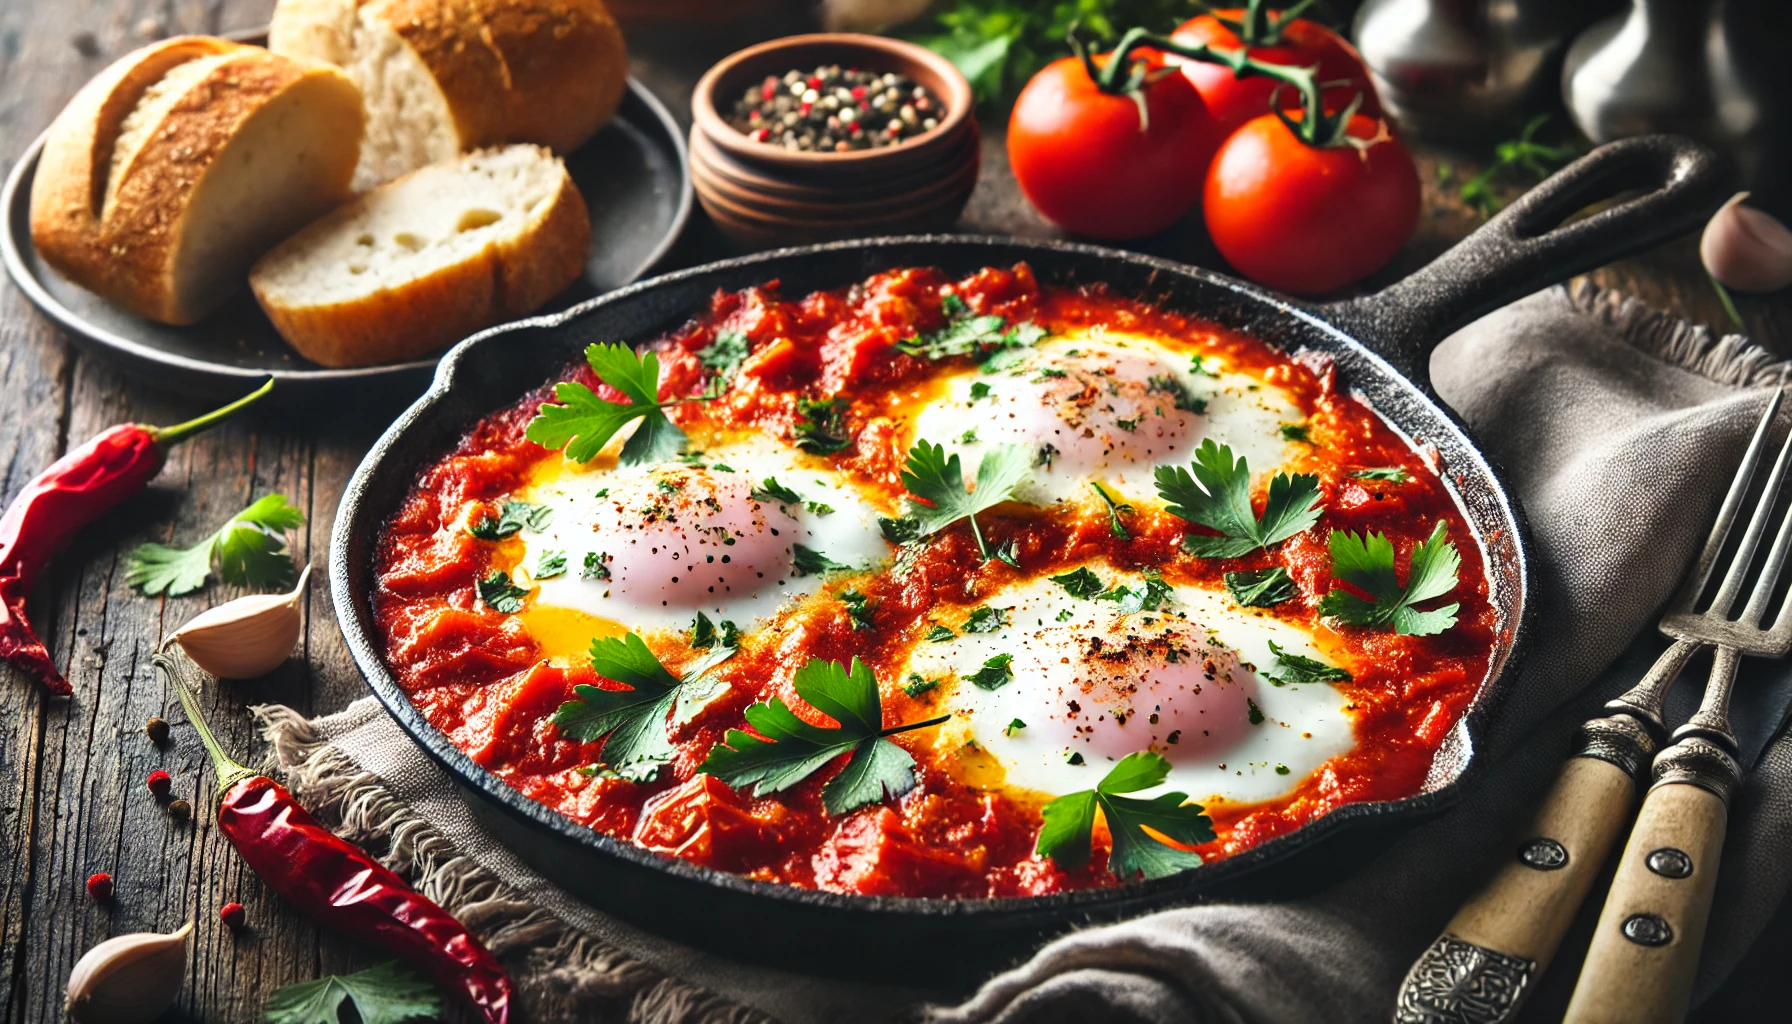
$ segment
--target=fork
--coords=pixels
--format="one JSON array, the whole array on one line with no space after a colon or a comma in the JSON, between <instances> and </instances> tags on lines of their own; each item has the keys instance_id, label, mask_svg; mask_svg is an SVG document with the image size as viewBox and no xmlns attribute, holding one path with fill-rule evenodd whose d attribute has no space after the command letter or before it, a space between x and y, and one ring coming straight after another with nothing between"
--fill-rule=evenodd
<instances>
[{"instance_id":1,"label":"fork","mask_svg":"<svg viewBox=\"0 0 1792 1024\"><path fill-rule=\"evenodd\" d=\"M1654 781L1628 842L1566 1018L1575 1024L1679 1020L1686 1012L1726 823L1728 797L1741 780L1726 711L1739 655L1783 656L1792 644L1792 600L1769 631L1757 628L1792 546L1792 511L1783 523L1753 594L1738 621L1728 620L1785 477L1792 444L1790 433L1711 607L1697 611L1755 475L1785 391L1776 389L1750 441L1709 536L1659 627L1675 640L1637 685L1605 706L1610 715L1583 723L1574 750L1533 817L1508 846L1513 855L1460 910L1414 965L1399 990L1394 1017L1397 1024L1502 1024L1513 1019L1549 963L1628 821L1647 766L1667 732L1661 716L1667 693L1691 658L1707 645L1718 647L1700 711L1673 736L1676 742L1655 759Z\"/></svg>"}]
</instances>

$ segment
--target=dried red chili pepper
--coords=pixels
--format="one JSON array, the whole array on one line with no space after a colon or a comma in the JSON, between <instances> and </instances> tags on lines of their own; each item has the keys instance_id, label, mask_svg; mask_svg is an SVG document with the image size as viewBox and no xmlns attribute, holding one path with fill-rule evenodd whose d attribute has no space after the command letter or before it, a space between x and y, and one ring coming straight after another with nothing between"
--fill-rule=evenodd
<instances>
[{"instance_id":1,"label":"dried red chili pepper","mask_svg":"<svg viewBox=\"0 0 1792 1024\"><path fill-rule=\"evenodd\" d=\"M168 428L126 423L111 428L64 455L25 486L0 517L0 657L42 682L53 694L70 695L73 689L57 669L26 616L26 600L40 570L75 533L124 500L140 491L164 464L166 447L203 431L266 394L274 385L271 379L253 393L201 417Z\"/></svg>"},{"instance_id":2,"label":"dried red chili pepper","mask_svg":"<svg viewBox=\"0 0 1792 1024\"><path fill-rule=\"evenodd\" d=\"M488 1024L507 1024L512 985L503 966L461 923L362 850L319 825L282 785L229 759L204 720L187 679L165 648L152 655L152 664L177 693L219 776L221 799L217 820L221 829L260 878L291 903L323 923L405 959L448 990L459 992Z\"/></svg>"}]
</instances>

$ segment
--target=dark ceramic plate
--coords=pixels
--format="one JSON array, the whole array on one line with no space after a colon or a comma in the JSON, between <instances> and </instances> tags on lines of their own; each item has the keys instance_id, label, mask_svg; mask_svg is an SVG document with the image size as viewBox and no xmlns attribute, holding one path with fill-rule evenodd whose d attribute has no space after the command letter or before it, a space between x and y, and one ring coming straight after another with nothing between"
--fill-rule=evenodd
<instances>
[{"instance_id":1,"label":"dark ceramic plate","mask_svg":"<svg viewBox=\"0 0 1792 1024\"><path fill-rule=\"evenodd\" d=\"M174 390L211 398L238 395L271 374L283 399L317 389L335 391L360 383L416 394L425 384L439 357L368 368L328 369L307 360L284 343L246 289L201 323L186 327L169 326L135 316L68 281L40 259L29 237L29 196L44 138L38 137L20 158L0 193L7 224L0 234L0 254L11 277L38 308L72 332L77 343L121 362L128 371ZM593 243L583 277L556 299L551 308L560 308L631 283L651 268L673 244L689 216L693 196L683 133L665 107L640 83L632 79L616 116L598 135L565 160L589 210ZM257 33L240 41L260 43Z\"/></svg>"},{"instance_id":2,"label":"dark ceramic plate","mask_svg":"<svg viewBox=\"0 0 1792 1024\"><path fill-rule=\"evenodd\" d=\"M1430 388L1428 353L1452 329L1537 289L1685 232L1703 221L1729 193L1727 175L1709 152L1686 140L1648 136L1602 147L1532 191L1436 262L1380 294L1342 304L1312 308L1224 276L1155 258L1082 245L954 236L873 239L767 253L669 274L566 311L482 333L458 345L442 362L430 391L401 416L369 452L344 493L332 536L330 561L333 601L345 640L374 692L407 732L477 798L469 806L513 837L514 852L570 891L650 929L736 956L888 981L891 964L938 979L971 977L1029 949L1042 936L1079 924L1206 898L1216 893L1283 897L1323 883L1387 842L1391 831L1452 801L1480 763L1477 749L1525 637L1531 587L1523 519L1492 466ZM1436 449L1489 566L1490 597L1503 618L1497 648L1471 708L1441 748L1421 792L1405 799L1353 804L1232 858L1167 878L1034 898L948 900L851 896L764 883L666 858L588 829L519 794L468 757L414 708L385 665L370 604L373 556L382 524L403 499L420 470L452 447L468 427L546 381L594 340L648 340L701 310L711 294L778 279L788 295L839 287L895 266L935 266L952 275L1025 260L1047 284L1103 283L1116 292L1219 321L1288 351L1311 349L1333 358L1341 380L1398 430ZM1631 190L1642 193L1564 225L1577 209Z\"/></svg>"}]
</instances>

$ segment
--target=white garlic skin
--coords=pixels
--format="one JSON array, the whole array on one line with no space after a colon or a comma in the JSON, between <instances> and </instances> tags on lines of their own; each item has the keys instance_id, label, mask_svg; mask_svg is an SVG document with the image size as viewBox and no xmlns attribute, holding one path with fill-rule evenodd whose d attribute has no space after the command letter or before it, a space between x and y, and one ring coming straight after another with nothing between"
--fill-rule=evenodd
<instances>
[{"instance_id":1,"label":"white garlic skin","mask_svg":"<svg viewBox=\"0 0 1792 1024\"><path fill-rule=\"evenodd\" d=\"M310 566L306 567L293 591L287 594L253 595L239 598L205 611L179 628L171 636L194 663L210 674L225 679L253 679L270 673L288 658L299 640L302 622L299 600L308 580Z\"/></svg>"},{"instance_id":2,"label":"white garlic skin","mask_svg":"<svg viewBox=\"0 0 1792 1024\"><path fill-rule=\"evenodd\" d=\"M1755 293L1773 292L1792 284L1792 230L1768 213L1741 204L1749 193L1743 192L1733 197L1710 220L1701 238L1700 251L1705 268L1720 284L1735 291Z\"/></svg>"},{"instance_id":3,"label":"white garlic skin","mask_svg":"<svg viewBox=\"0 0 1792 1024\"><path fill-rule=\"evenodd\" d=\"M65 1007L68 1018L78 1024L147 1024L163 1014L172 1004L179 991L185 972L187 938L193 927L191 921L173 934L137 933L118 936L92 947L75 965L70 976Z\"/></svg>"}]
</instances>

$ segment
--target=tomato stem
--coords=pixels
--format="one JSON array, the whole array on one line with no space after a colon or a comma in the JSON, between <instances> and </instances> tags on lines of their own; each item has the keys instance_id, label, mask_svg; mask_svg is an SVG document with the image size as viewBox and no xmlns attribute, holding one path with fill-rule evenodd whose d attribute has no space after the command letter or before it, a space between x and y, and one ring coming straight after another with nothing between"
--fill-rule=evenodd
<instances>
[{"instance_id":1,"label":"tomato stem","mask_svg":"<svg viewBox=\"0 0 1792 1024\"><path fill-rule=\"evenodd\" d=\"M1273 46L1281 44L1284 28L1304 13L1306 9L1314 5L1318 0L1302 0L1280 11L1267 9L1266 0L1247 0L1242 18L1234 18L1223 15L1219 10L1206 3L1195 4L1203 13L1231 31L1247 46Z\"/></svg>"},{"instance_id":2,"label":"tomato stem","mask_svg":"<svg viewBox=\"0 0 1792 1024\"><path fill-rule=\"evenodd\" d=\"M1068 42L1097 86L1105 93L1134 99L1144 111L1142 92L1156 70L1148 60L1135 58L1135 50L1147 49L1230 68L1236 77L1266 77L1278 82L1269 107L1298 140L1317 149L1358 144L1345 130L1364 99L1359 92L1339 113L1328 115L1324 109L1316 67L1291 67L1250 58L1248 47L1223 48L1200 44L1184 44L1137 27L1126 32L1100 67L1073 25ZM1297 121L1288 116L1277 103L1281 86L1291 86L1301 94L1303 116Z\"/></svg>"}]
</instances>

